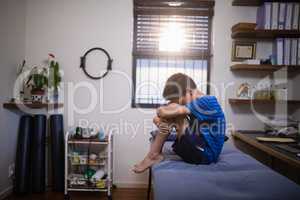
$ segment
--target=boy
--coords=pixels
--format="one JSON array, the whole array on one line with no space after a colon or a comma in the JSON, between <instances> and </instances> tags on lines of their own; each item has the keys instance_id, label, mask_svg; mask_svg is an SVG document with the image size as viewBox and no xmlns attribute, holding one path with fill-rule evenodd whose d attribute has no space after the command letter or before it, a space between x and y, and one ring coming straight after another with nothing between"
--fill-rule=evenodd
<instances>
[{"instance_id":1,"label":"boy","mask_svg":"<svg viewBox=\"0 0 300 200\"><path fill-rule=\"evenodd\" d=\"M225 135L225 119L224 114L217 100L214 96L207 96L198 90L194 81L186 75L178 73L171 76L167 81L163 92L163 96L166 100L172 102L157 109L157 117L154 118L154 123L158 126L159 131L150 147L150 151L142 162L134 166L133 172L141 173L153 165L163 160L163 156L161 154L162 147L168 136L172 127L176 127L177 133L177 138L172 147L175 153L181 157L186 162L193 164L209 164L217 161L223 147Z\"/></svg>"}]
</instances>

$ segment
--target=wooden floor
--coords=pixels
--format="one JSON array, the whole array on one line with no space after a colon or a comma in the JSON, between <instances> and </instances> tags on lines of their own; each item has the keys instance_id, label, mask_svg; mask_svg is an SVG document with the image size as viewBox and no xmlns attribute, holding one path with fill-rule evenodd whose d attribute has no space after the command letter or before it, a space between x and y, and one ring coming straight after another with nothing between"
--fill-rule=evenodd
<instances>
[{"instance_id":1,"label":"wooden floor","mask_svg":"<svg viewBox=\"0 0 300 200\"><path fill-rule=\"evenodd\" d=\"M146 200L147 193L147 189L115 189L113 192L113 200ZM23 196L17 196L13 195L5 199L8 200L62 200L64 199L64 195L62 193L48 192L44 194L38 194ZM70 196L71 196L71 200L106 200L107 198L105 194L103 193L95 193L81 192L77 192L75 193L71 193Z\"/></svg>"}]
</instances>

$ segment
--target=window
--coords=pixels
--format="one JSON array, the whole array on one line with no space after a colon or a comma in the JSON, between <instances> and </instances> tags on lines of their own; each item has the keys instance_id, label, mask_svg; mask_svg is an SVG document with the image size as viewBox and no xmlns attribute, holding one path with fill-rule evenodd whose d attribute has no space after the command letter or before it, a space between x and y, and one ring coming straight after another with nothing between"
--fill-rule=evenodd
<instances>
[{"instance_id":1,"label":"window","mask_svg":"<svg viewBox=\"0 0 300 200\"><path fill-rule=\"evenodd\" d=\"M134 85L133 90L132 107L156 107L165 103L162 93L165 83L168 77L175 73L181 72L188 75L195 80L199 89L204 93L208 93L209 89L208 85L209 79L211 35L211 19L213 15L213 11L214 1L206 0L171 1L155 0L134 0L134 35L133 58L133 81Z\"/></svg>"}]
</instances>

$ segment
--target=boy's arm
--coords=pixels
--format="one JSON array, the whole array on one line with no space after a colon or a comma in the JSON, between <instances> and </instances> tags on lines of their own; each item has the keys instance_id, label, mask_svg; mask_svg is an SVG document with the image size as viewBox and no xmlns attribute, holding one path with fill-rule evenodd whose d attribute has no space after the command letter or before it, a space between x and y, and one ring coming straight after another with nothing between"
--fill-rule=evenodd
<instances>
[{"instance_id":1,"label":"boy's arm","mask_svg":"<svg viewBox=\"0 0 300 200\"><path fill-rule=\"evenodd\" d=\"M201 121L213 121L218 119L224 117L224 114L221 107L218 102L215 96L205 96L201 98L191 102L186 105L186 106L194 116L196 116L197 119Z\"/></svg>"},{"instance_id":2,"label":"boy's arm","mask_svg":"<svg viewBox=\"0 0 300 200\"><path fill-rule=\"evenodd\" d=\"M180 105L175 103L172 103L165 106L163 106L157 109L157 113L158 117L164 118L166 119L170 119L170 118L186 116L186 115L190 114L190 110L185 106Z\"/></svg>"}]
</instances>

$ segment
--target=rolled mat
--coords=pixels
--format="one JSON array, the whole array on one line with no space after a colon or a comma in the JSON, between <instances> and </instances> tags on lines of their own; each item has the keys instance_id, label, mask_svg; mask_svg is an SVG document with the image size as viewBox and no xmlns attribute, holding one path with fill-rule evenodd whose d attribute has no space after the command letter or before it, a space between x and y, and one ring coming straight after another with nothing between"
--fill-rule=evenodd
<instances>
[{"instance_id":1,"label":"rolled mat","mask_svg":"<svg viewBox=\"0 0 300 200\"><path fill-rule=\"evenodd\" d=\"M32 159L31 163L32 171L32 192L34 193L38 193L45 192L46 188L46 179L45 181L46 174L45 170L46 170L46 138L46 125L47 117L44 115L35 115L34 118L34 127L32 137L32 141L31 151Z\"/></svg>"},{"instance_id":2,"label":"rolled mat","mask_svg":"<svg viewBox=\"0 0 300 200\"><path fill-rule=\"evenodd\" d=\"M63 116L61 115L51 115L50 118L50 132L52 144L51 147L52 159L53 179L53 190L56 191L60 192L64 191L64 133L63 120Z\"/></svg>"},{"instance_id":3,"label":"rolled mat","mask_svg":"<svg viewBox=\"0 0 300 200\"><path fill-rule=\"evenodd\" d=\"M18 136L18 143L16 155L15 168L15 183L14 192L18 194L30 193L31 189L30 158L31 149L30 151L31 141L31 136L33 128L33 119L31 116L27 115L23 115L20 119L19 125Z\"/></svg>"}]
</instances>

